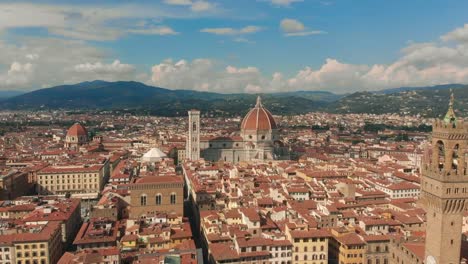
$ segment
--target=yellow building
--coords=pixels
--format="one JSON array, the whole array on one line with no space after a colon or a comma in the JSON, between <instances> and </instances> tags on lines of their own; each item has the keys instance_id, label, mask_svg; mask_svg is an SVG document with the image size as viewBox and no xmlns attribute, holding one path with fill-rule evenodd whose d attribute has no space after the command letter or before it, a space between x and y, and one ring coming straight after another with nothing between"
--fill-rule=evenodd
<instances>
[{"instance_id":1,"label":"yellow building","mask_svg":"<svg viewBox=\"0 0 468 264\"><path fill-rule=\"evenodd\" d=\"M37 174L37 192L42 195L55 194L65 194L69 193L73 197L89 199L93 199L97 198L105 183L106 179L107 163L105 164L100 164L88 166L50 166L40 170Z\"/></svg>"},{"instance_id":2,"label":"yellow building","mask_svg":"<svg viewBox=\"0 0 468 264\"><path fill-rule=\"evenodd\" d=\"M365 264L366 248L366 242L363 237L355 233L354 230L348 230L345 228L336 228L331 230L332 237L330 241L330 260L332 263L345 264Z\"/></svg>"},{"instance_id":3,"label":"yellow building","mask_svg":"<svg viewBox=\"0 0 468 264\"><path fill-rule=\"evenodd\" d=\"M63 253L61 235L61 227L59 222L53 222L44 221L40 222L28 222L20 224L14 223L8 223L7 226L2 226L2 235L0 235L0 254L2 257L2 263L9 264L43 264L56 263Z\"/></svg>"},{"instance_id":4,"label":"yellow building","mask_svg":"<svg viewBox=\"0 0 468 264\"><path fill-rule=\"evenodd\" d=\"M292 257L293 263L298 264L328 264L328 246L330 234L328 231L322 230L295 230L288 232L288 236L293 245L293 253Z\"/></svg>"}]
</instances>

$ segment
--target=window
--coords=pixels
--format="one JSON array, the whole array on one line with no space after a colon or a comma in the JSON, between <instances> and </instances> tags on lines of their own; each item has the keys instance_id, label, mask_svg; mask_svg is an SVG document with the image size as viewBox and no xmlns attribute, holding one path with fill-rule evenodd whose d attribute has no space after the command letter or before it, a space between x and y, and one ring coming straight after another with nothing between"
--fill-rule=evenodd
<instances>
[{"instance_id":1,"label":"window","mask_svg":"<svg viewBox=\"0 0 468 264\"><path fill-rule=\"evenodd\" d=\"M174 193L172 193L170 197L170 202L171 204L175 204L176 202L176 194Z\"/></svg>"},{"instance_id":2,"label":"window","mask_svg":"<svg viewBox=\"0 0 468 264\"><path fill-rule=\"evenodd\" d=\"M144 194L140 196L140 205L142 206L146 206L147 204L147 198L146 194Z\"/></svg>"},{"instance_id":3,"label":"window","mask_svg":"<svg viewBox=\"0 0 468 264\"><path fill-rule=\"evenodd\" d=\"M162 201L162 195L161 194L157 194L156 197L156 205L161 205Z\"/></svg>"}]
</instances>

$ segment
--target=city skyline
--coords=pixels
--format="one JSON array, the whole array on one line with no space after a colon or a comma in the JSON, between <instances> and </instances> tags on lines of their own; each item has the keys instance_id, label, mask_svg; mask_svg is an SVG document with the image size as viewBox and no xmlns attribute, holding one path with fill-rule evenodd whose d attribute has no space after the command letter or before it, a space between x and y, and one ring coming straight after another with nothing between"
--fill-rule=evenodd
<instances>
[{"instance_id":1,"label":"city skyline","mask_svg":"<svg viewBox=\"0 0 468 264\"><path fill-rule=\"evenodd\" d=\"M463 12L468 4L462 1L437 2L399 1L347 1L269 0L247 1L164 0L160 1L100 1L98 5L92 1L48 1L20 2L0 1L0 90L33 90L51 86L99 79L106 80L134 80L170 89L189 89L227 93L258 93L299 90L323 90L338 93L347 93L363 90L376 90L406 86L422 86L450 83L468 83L468 25Z\"/></svg>"}]
</instances>

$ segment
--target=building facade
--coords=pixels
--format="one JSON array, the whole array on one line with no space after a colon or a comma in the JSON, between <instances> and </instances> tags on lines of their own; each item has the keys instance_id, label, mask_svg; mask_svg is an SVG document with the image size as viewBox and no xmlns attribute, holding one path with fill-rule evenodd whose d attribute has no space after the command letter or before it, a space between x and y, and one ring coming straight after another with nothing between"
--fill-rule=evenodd
<instances>
[{"instance_id":1,"label":"building facade","mask_svg":"<svg viewBox=\"0 0 468 264\"><path fill-rule=\"evenodd\" d=\"M287 149L280 140L278 128L273 116L263 105L259 96L255 106L248 112L241 123L240 132L228 136L199 139L200 126L199 111L189 111L189 136L187 143L186 159L191 160L195 160L194 158L201 157L212 162L222 161L234 163L257 160L261 161L265 160L288 159L289 157ZM197 153L192 153L197 150L201 151L199 157ZM196 145L199 141L199 146Z\"/></svg>"},{"instance_id":2,"label":"building facade","mask_svg":"<svg viewBox=\"0 0 468 264\"><path fill-rule=\"evenodd\" d=\"M187 144L186 149L186 158L189 160L196 160L200 159L200 111L196 110L191 110L188 112L189 120L189 127Z\"/></svg>"},{"instance_id":3,"label":"building facade","mask_svg":"<svg viewBox=\"0 0 468 264\"><path fill-rule=\"evenodd\" d=\"M464 212L467 208L468 204L467 146L468 134L468 124L456 118L453 108L454 99L452 94L447 114L443 120L436 120L433 124L432 143L430 148L426 150L422 173L422 188L421 197L427 212L427 223L425 249L425 264L455 264L460 263L460 258L462 222Z\"/></svg>"},{"instance_id":4,"label":"building facade","mask_svg":"<svg viewBox=\"0 0 468 264\"><path fill-rule=\"evenodd\" d=\"M2 256L1 263L10 264L48 264L57 263L63 252L62 244L60 223L56 222L41 221L39 222L2 222L0 227L2 231L0 235L0 256Z\"/></svg>"},{"instance_id":5,"label":"building facade","mask_svg":"<svg viewBox=\"0 0 468 264\"><path fill-rule=\"evenodd\" d=\"M107 170L108 163L103 164L99 164L88 166L50 166L40 170L37 174L37 193L41 195L60 194L69 194L73 197L88 199L96 199L104 186L108 177L108 168Z\"/></svg>"},{"instance_id":6,"label":"building facade","mask_svg":"<svg viewBox=\"0 0 468 264\"><path fill-rule=\"evenodd\" d=\"M175 214L183 215L183 201L184 199L183 194L184 182L181 176L148 176L137 179L129 185L130 197L131 201L130 206L130 218L137 219L145 215L153 214L157 212L177 213Z\"/></svg>"},{"instance_id":7,"label":"building facade","mask_svg":"<svg viewBox=\"0 0 468 264\"><path fill-rule=\"evenodd\" d=\"M76 123L68 129L65 139L65 145L64 143L65 148L73 149L76 150L81 146L88 143L88 133L85 127L78 123Z\"/></svg>"}]
</instances>

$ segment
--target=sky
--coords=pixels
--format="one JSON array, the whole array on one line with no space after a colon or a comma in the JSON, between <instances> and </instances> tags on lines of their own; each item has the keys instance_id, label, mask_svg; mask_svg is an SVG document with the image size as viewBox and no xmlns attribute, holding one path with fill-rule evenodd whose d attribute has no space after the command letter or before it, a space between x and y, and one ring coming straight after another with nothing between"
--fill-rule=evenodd
<instances>
[{"instance_id":1,"label":"sky","mask_svg":"<svg viewBox=\"0 0 468 264\"><path fill-rule=\"evenodd\" d=\"M317 90L341 93L411 86L424 86L451 83L468 83L468 1L464 0L288 0L122 0L0 1L0 90L33 90L51 86L95 80L132 80L169 89L190 89L226 93L261 93L303 90Z\"/></svg>"}]
</instances>

